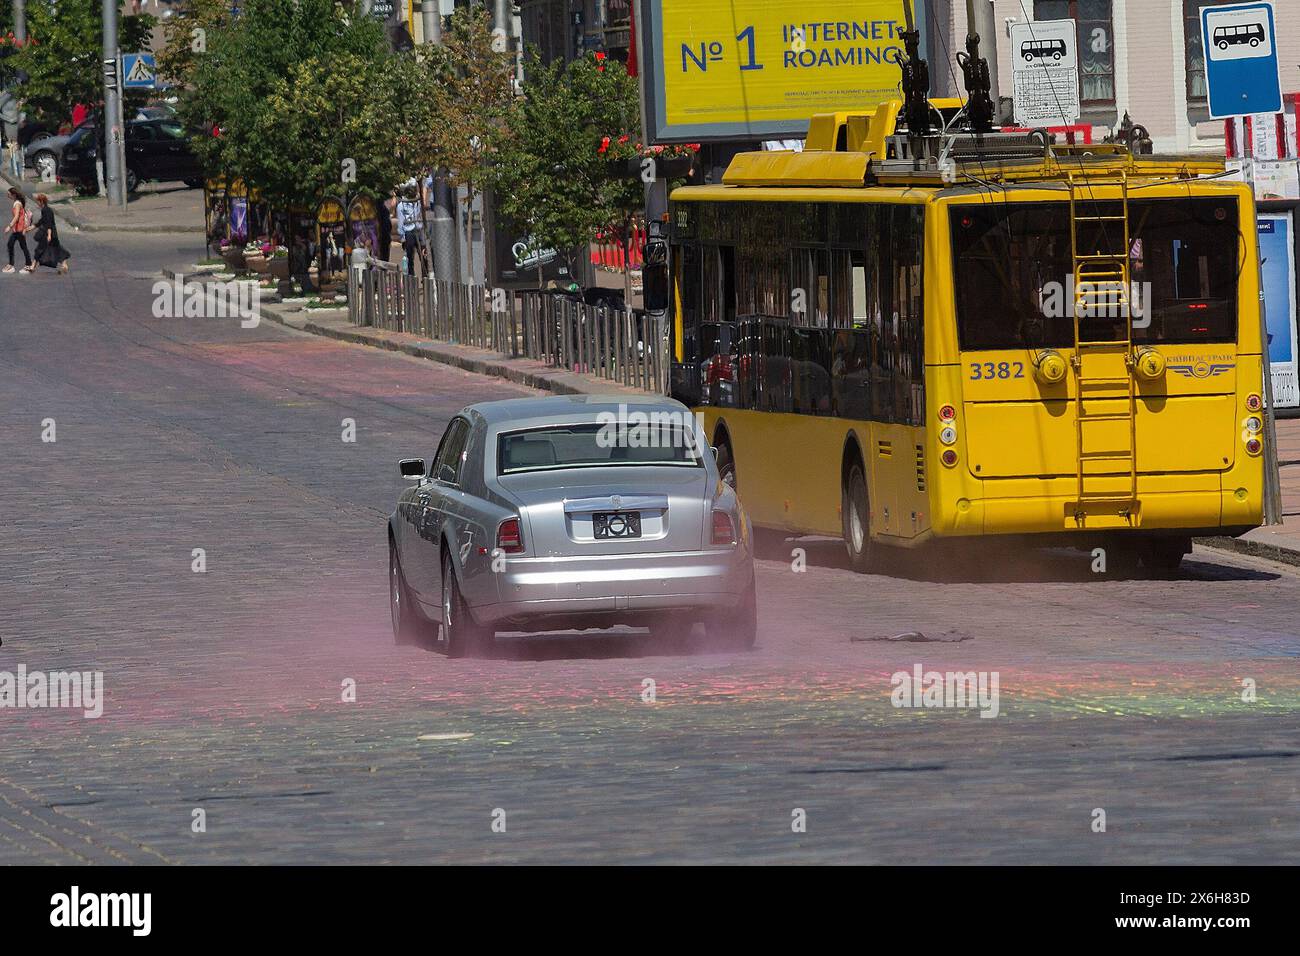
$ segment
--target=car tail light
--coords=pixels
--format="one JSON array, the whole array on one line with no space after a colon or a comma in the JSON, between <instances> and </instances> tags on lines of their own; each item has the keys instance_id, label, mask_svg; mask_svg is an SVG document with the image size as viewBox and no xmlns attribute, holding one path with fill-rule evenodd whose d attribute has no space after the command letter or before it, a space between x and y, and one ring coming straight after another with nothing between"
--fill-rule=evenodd
<instances>
[{"instance_id":1,"label":"car tail light","mask_svg":"<svg viewBox=\"0 0 1300 956\"><path fill-rule=\"evenodd\" d=\"M715 510L712 514L712 544L717 545L734 545L736 541L734 526L730 515L726 511Z\"/></svg>"},{"instance_id":2,"label":"car tail light","mask_svg":"<svg viewBox=\"0 0 1300 956\"><path fill-rule=\"evenodd\" d=\"M499 525L497 536L497 548L504 553L520 553L524 551L519 518L508 518Z\"/></svg>"}]
</instances>

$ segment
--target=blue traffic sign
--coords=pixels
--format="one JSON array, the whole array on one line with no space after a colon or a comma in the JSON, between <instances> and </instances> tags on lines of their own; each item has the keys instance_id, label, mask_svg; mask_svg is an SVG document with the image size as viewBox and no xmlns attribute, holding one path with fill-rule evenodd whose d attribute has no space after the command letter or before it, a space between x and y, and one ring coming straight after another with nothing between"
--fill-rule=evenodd
<instances>
[{"instance_id":1,"label":"blue traffic sign","mask_svg":"<svg viewBox=\"0 0 1300 956\"><path fill-rule=\"evenodd\" d=\"M122 54L123 85L126 89L154 89L157 85L156 63L153 54Z\"/></svg>"},{"instance_id":2,"label":"blue traffic sign","mask_svg":"<svg viewBox=\"0 0 1300 956\"><path fill-rule=\"evenodd\" d=\"M1204 7L1201 11L1203 44L1210 115L1216 119L1260 113L1274 113L1282 111L1282 101L1273 6L1268 1L1227 6Z\"/></svg>"}]
</instances>

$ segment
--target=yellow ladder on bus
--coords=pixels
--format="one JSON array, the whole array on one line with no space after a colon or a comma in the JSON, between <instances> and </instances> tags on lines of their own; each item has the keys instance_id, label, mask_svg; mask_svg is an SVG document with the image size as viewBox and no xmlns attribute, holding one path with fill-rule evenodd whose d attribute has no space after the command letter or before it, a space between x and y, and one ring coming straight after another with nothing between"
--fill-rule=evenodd
<instances>
[{"instance_id":1,"label":"yellow ladder on bus","mask_svg":"<svg viewBox=\"0 0 1300 956\"><path fill-rule=\"evenodd\" d=\"M1136 384L1134 380L1129 249L1131 245L1127 173L1099 178L1069 175L1072 253L1074 274L1074 355L1072 360L1076 381L1077 500L1074 516L1077 523L1085 524L1091 504L1132 524L1137 507ZM1099 314L1123 319L1121 337L1097 340L1086 339L1080 321ZM1108 446L1096 447L1088 434L1105 423ZM1096 200L1098 190L1118 190L1119 199ZM1126 438L1126 446L1117 448L1121 431ZM1117 250L1113 241L1123 239ZM1122 401L1122 411L1113 410Z\"/></svg>"}]
</instances>

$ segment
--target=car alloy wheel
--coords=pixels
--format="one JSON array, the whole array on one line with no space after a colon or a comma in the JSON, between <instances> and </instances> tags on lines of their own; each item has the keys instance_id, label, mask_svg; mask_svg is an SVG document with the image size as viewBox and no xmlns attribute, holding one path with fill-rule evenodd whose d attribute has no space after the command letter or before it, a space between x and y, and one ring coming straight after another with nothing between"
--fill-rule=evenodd
<instances>
[{"instance_id":1,"label":"car alloy wheel","mask_svg":"<svg viewBox=\"0 0 1300 956\"><path fill-rule=\"evenodd\" d=\"M395 545L391 539L389 543L390 565L390 608L395 644L425 646L432 644L436 626L423 619L415 607L405 580Z\"/></svg>"},{"instance_id":2,"label":"car alloy wheel","mask_svg":"<svg viewBox=\"0 0 1300 956\"><path fill-rule=\"evenodd\" d=\"M442 558L442 604L443 612L442 633L448 656L457 658L469 655L481 654L485 656L491 645L493 634L474 621L460 591L450 552L444 550Z\"/></svg>"}]
</instances>

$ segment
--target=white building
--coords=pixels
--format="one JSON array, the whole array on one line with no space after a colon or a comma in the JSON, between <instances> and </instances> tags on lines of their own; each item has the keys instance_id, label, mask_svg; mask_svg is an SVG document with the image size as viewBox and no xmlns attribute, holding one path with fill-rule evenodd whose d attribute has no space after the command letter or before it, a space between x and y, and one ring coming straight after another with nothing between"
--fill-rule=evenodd
<instances>
[{"instance_id":1,"label":"white building","mask_svg":"<svg viewBox=\"0 0 1300 956\"><path fill-rule=\"evenodd\" d=\"M1208 117L1200 21L1200 8L1241 0L976 0L993 4L996 25L1001 93L1004 98L1011 94L1010 25L1039 20L1077 20L1080 57L1082 122L1109 129L1117 126L1126 112L1150 132L1157 152L1206 151L1224 153L1224 122ZM963 88L953 55L963 48L967 31L965 0L916 0L927 5L934 27L929 52L932 78L939 95L956 95ZM1274 0L1283 93L1300 91L1300 0Z\"/></svg>"}]
</instances>

